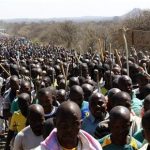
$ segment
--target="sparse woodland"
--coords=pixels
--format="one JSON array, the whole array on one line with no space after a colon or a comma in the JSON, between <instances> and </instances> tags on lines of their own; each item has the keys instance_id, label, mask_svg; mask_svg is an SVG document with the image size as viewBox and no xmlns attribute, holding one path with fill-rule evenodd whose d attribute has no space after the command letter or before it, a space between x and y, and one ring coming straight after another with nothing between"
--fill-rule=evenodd
<instances>
[{"instance_id":1,"label":"sparse woodland","mask_svg":"<svg viewBox=\"0 0 150 150\"><path fill-rule=\"evenodd\" d=\"M85 51L89 49L90 47L92 50L96 50L100 47L98 45L98 41L99 37L103 42L103 46L105 50L109 48L109 43L111 43L112 47L115 48L119 49L123 49L123 44L122 35L120 34L120 30L123 26L127 27L131 31L135 30L150 31L150 11L148 10L144 10L137 15L133 15L131 16L129 15L123 18L116 17L115 16L113 20L96 22L83 22L81 23L69 21L61 22L50 22L44 23L46 22L32 23L7 23L1 22L6 28L8 34L18 36L24 36L28 38L34 42L49 43L58 45L63 46L67 48L74 48L80 51ZM133 43L133 37L127 37L128 39L129 44L131 47ZM150 48L149 46L146 46L146 50ZM137 48L138 50L138 45Z\"/></svg>"}]
</instances>

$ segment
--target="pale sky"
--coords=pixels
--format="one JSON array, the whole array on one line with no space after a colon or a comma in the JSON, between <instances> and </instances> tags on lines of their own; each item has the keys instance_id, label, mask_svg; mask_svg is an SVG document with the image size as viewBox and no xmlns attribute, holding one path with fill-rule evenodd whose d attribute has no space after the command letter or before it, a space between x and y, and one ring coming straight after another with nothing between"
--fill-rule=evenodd
<instances>
[{"instance_id":1,"label":"pale sky","mask_svg":"<svg viewBox=\"0 0 150 150\"><path fill-rule=\"evenodd\" d=\"M91 16L119 16L124 14L130 11L134 8L150 9L150 0L0 0L0 19L24 18L51 18L66 17L70 17Z\"/></svg>"}]
</instances>

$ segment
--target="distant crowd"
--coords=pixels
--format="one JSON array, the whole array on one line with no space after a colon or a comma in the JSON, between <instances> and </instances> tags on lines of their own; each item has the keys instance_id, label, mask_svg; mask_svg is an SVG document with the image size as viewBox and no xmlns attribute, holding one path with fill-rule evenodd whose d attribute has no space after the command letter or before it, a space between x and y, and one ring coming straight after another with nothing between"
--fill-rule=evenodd
<instances>
[{"instance_id":1,"label":"distant crowd","mask_svg":"<svg viewBox=\"0 0 150 150\"><path fill-rule=\"evenodd\" d=\"M6 141L5 150L103 150L150 150L150 61L150 50L146 51L138 51L134 48L129 49L129 55L127 60L124 49L122 52L105 50L100 52L97 50L90 50L84 53L80 53L79 51L49 44L45 45L34 43L25 38L1 38L0 41L0 126L0 138L3 138L8 132Z\"/></svg>"}]
</instances>

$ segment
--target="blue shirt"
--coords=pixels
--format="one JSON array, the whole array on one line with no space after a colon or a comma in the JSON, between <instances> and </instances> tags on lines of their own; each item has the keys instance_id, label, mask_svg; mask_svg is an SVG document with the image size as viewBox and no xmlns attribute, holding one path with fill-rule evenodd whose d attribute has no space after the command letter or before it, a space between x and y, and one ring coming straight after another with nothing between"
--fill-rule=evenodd
<instances>
[{"instance_id":1,"label":"blue shirt","mask_svg":"<svg viewBox=\"0 0 150 150\"><path fill-rule=\"evenodd\" d=\"M138 117L139 116L141 115L141 110L143 105L142 101L137 98L136 97L135 92L133 92L132 97L131 108L135 113Z\"/></svg>"},{"instance_id":2,"label":"blue shirt","mask_svg":"<svg viewBox=\"0 0 150 150\"><path fill-rule=\"evenodd\" d=\"M94 136L94 133L98 123L100 122L96 121L95 120L94 116L90 113L90 115L88 117L84 118L83 122L82 123L82 127L81 128L85 131L89 133L90 135Z\"/></svg>"},{"instance_id":3,"label":"blue shirt","mask_svg":"<svg viewBox=\"0 0 150 150\"><path fill-rule=\"evenodd\" d=\"M81 111L82 119L83 119L88 116L89 116L89 103L85 101L84 100L81 107Z\"/></svg>"},{"instance_id":4,"label":"blue shirt","mask_svg":"<svg viewBox=\"0 0 150 150\"><path fill-rule=\"evenodd\" d=\"M82 123L82 127L81 128L85 131L89 133L90 135L95 136L95 132L97 125L101 122L98 120L96 120L94 116L90 113L90 115L88 117L84 118L83 122ZM105 119L104 120L108 118L109 116L109 115L107 112Z\"/></svg>"}]
</instances>

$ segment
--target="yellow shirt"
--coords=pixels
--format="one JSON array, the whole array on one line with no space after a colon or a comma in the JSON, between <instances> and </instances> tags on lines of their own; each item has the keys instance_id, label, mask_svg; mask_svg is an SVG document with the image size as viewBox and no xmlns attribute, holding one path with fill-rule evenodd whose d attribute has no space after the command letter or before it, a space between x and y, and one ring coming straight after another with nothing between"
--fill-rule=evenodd
<instances>
[{"instance_id":1,"label":"yellow shirt","mask_svg":"<svg viewBox=\"0 0 150 150\"><path fill-rule=\"evenodd\" d=\"M9 129L15 132L19 132L20 131L24 128L26 127L26 121L27 119L22 115L21 111L17 111L15 112L14 112L13 116L12 116L10 124Z\"/></svg>"},{"instance_id":2,"label":"yellow shirt","mask_svg":"<svg viewBox=\"0 0 150 150\"><path fill-rule=\"evenodd\" d=\"M61 146L63 150L77 150L77 147L70 149L65 148Z\"/></svg>"},{"instance_id":3,"label":"yellow shirt","mask_svg":"<svg viewBox=\"0 0 150 150\"><path fill-rule=\"evenodd\" d=\"M77 146L76 148L70 149L63 148L63 150L77 150Z\"/></svg>"}]
</instances>

